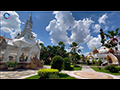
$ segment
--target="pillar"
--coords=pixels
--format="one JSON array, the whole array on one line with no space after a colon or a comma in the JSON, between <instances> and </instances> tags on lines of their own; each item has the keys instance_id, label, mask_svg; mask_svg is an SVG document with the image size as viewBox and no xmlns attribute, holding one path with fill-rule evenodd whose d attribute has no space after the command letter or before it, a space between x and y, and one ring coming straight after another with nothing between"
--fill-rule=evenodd
<instances>
[{"instance_id":1,"label":"pillar","mask_svg":"<svg viewBox=\"0 0 120 90\"><path fill-rule=\"evenodd\" d=\"M21 47L22 49L21 45L18 49L16 61L19 62L19 60L21 53Z\"/></svg>"},{"instance_id":2,"label":"pillar","mask_svg":"<svg viewBox=\"0 0 120 90\"><path fill-rule=\"evenodd\" d=\"M30 62L30 58L32 51L31 49L28 53L28 57L27 62Z\"/></svg>"},{"instance_id":3,"label":"pillar","mask_svg":"<svg viewBox=\"0 0 120 90\"><path fill-rule=\"evenodd\" d=\"M6 50L4 54L3 61L1 62L6 62L7 60L9 49L9 45L8 47L7 45Z\"/></svg>"},{"instance_id":4,"label":"pillar","mask_svg":"<svg viewBox=\"0 0 120 90\"><path fill-rule=\"evenodd\" d=\"M37 58L40 59L40 51L38 51Z\"/></svg>"}]
</instances>

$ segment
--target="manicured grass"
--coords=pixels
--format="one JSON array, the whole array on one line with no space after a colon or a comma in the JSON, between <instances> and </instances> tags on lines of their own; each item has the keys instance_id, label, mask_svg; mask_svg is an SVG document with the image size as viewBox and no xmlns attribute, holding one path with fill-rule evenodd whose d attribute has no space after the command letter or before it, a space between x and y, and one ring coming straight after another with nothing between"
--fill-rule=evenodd
<instances>
[{"instance_id":1,"label":"manicured grass","mask_svg":"<svg viewBox=\"0 0 120 90\"><path fill-rule=\"evenodd\" d=\"M38 79L39 76L37 75L32 76L24 79Z\"/></svg>"},{"instance_id":2,"label":"manicured grass","mask_svg":"<svg viewBox=\"0 0 120 90\"><path fill-rule=\"evenodd\" d=\"M60 73L57 75L61 78L59 79L77 79L75 78L70 76L64 73ZM37 75L32 76L24 79L38 79L39 76Z\"/></svg>"},{"instance_id":3,"label":"manicured grass","mask_svg":"<svg viewBox=\"0 0 120 90\"><path fill-rule=\"evenodd\" d=\"M60 80L61 79L77 79L75 78L70 76L64 73L59 73Z\"/></svg>"},{"instance_id":4,"label":"manicured grass","mask_svg":"<svg viewBox=\"0 0 120 90\"><path fill-rule=\"evenodd\" d=\"M82 66L78 67L74 67L74 70L82 70Z\"/></svg>"},{"instance_id":5,"label":"manicured grass","mask_svg":"<svg viewBox=\"0 0 120 90\"><path fill-rule=\"evenodd\" d=\"M112 73L108 70L106 70L103 68L100 69L100 71L98 67L90 67L94 70L100 72L102 72L114 75L120 75L120 71L117 73Z\"/></svg>"},{"instance_id":6,"label":"manicured grass","mask_svg":"<svg viewBox=\"0 0 120 90\"><path fill-rule=\"evenodd\" d=\"M52 66L50 65L43 65L46 66Z\"/></svg>"}]
</instances>

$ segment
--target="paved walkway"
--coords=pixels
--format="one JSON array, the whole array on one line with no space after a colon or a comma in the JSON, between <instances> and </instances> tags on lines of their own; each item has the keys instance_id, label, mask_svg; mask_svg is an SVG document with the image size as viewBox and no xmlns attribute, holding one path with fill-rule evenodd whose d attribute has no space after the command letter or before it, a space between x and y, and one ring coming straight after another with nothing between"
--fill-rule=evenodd
<instances>
[{"instance_id":1,"label":"paved walkway","mask_svg":"<svg viewBox=\"0 0 120 90\"><path fill-rule=\"evenodd\" d=\"M88 66L84 66L83 64L82 69L80 72L79 70L75 71L68 71L62 70L61 73L67 73L69 75L78 79L120 79L120 76L117 76L113 75L100 72L97 72L92 69ZM30 69L27 70L23 69L18 69L14 71L10 71L4 70L5 71L0 71L0 79L23 79L31 76L36 75L38 70L34 70ZM50 66L44 66L44 68L50 68Z\"/></svg>"},{"instance_id":2,"label":"paved walkway","mask_svg":"<svg viewBox=\"0 0 120 90\"><path fill-rule=\"evenodd\" d=\"M27 70L23 69L16 69L18 70L10 71L4 70L0 71L0 79L23 79L31 76L36 75L38 70L34 70L30 69ZM45 66L42 68L50 68L50 66Z\"/></svg>"},{"instance_id":3,"label":"paved walkway","mask_svg":"<svg viewBox=\"0 0 120 90\"><path fill-rule=\"evenodd\" d=\"M67 74L78 79L120 79L120 76L117 76L113 75L100 72L97 72L92 69L88 66L84 66L83 64L82 69L81 71L73 71L67 72Z\"/></svg>"}]
</instances>

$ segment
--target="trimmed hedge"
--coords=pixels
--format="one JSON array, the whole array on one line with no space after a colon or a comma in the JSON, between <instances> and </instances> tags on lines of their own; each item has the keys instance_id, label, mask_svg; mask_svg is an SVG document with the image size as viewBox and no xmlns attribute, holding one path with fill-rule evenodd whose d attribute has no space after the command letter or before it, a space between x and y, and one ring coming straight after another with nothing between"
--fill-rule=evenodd
<instances>
[{"instance_id":1,"label":"trimmed hedge","mask_svg":"<svg viewBox=\"0 0 120 90\"><path fill-rule=\"evenodd\" d=\"M9 61L5 63L5 67L15 67L17 64L16 60L15 62L11 61Z\"/></svg>"},{"instance_id":2,"label":"trimmed hedge","mask_svg":"<svg viewBox=\"0 0 120 90\"><path fill-rule=\"evenodd\" d=\"M37 71L37 73L40 77L45 78L49 78L49 75L56 74L57 76L59 72L58 69L41 69Z\"/></svg>"},{"instance_id":3,"label":"trimmed hedge","mask_svg":"<svg viewBox=\"0 0 120 90\"><path fill-rule=\"evenodd\" d=\"M118 67L117 69L115 65L110 65L106 67L105 66L105 70L108 70L113 73L118 73L119 71Z\"/></svg>"},{"instance_id":4,"label":"trimmed hedge","mask_svg":"<svg viewBox=\"0 0 120 90\"><path fill-rule=\"evenodd\" d=\"M64 70L70 70L71 69L70 64L71 63L70 59L66 57L65 59L64 57Z\"/></svg>"},{"instance_id":5,"label":"trimmed hedge","mask_svg":"<svg viewBox=\"0 0 120 90\"><path fill-rule=\"evenodd\" d=\"M102 62L102 60L100 58L98 61L98 65L101 66Z\"/></svg>"},{"instance_id":6,"label":"trimmed hedge","mask_svg":"<svg viewBox=\"0 0 120 90\"><path fill-rule=\"evenodd\" d=\"M58 69L60 72L63 68L63 63L64 65L63 58L61 56L57 55L52 58L51 67L53 69Z\"/></svg>"}]
</instances>

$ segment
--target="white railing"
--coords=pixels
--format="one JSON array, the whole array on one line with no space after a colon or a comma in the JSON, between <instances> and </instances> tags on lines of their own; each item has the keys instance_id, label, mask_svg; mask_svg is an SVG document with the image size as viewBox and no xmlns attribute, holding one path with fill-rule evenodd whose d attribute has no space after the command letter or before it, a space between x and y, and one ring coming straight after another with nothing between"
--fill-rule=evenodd
<instances>
[{"instance_id":1,"label":"white railing","mask_svg":"<svg viewBox=\"0 0 120 90\"><path fill-rule=\"evenodd\" d=\"M113 64L119 64L117 57L115 56L111 53L109 53L110 58L111 57Z\"/></svg>"}]
</instances>

